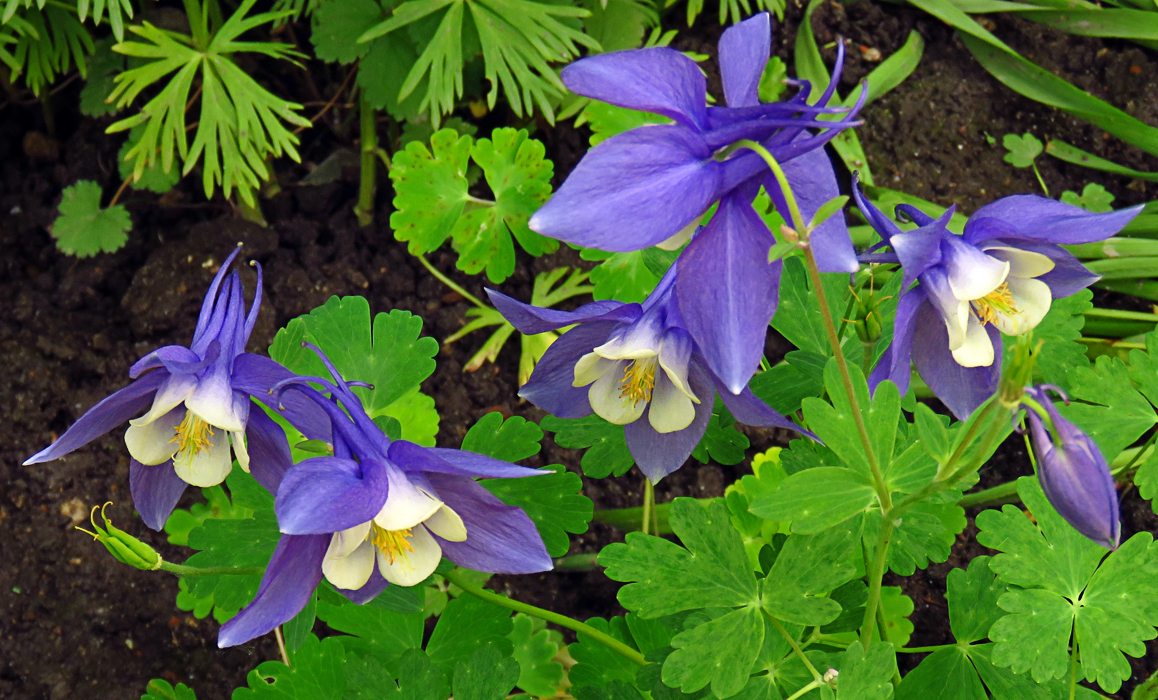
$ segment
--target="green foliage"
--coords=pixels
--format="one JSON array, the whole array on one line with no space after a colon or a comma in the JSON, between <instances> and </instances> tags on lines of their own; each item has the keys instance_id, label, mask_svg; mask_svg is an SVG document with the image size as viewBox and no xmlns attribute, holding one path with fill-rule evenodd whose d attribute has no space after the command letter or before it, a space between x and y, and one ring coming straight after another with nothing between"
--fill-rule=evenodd
<instances>
[{"instance_id":1,"label":"green foliage","mask_svg":"<svg viewBox=\"0 0 1158 700\"><path fill-rule=\"evenodd\" d=\"M164 86L137 114L112 124L107 131L113 133L144 125L141 141L126 154L133 162L133 174L138 178L159 160L165 172L172 170L175 150L183 163L182 174L188 174L200 161L203 166L203 185L208 198L219 184L227 198L236 186L242 199L252 206L254 190L270 177L266 159L286 155L296 161L300 160L296 147L298 140L282 123L305 127L311 123L297 113L301 106L276 97L260 85L233 61L233 53L250 52L292 61L302 56L285 43L239 41L241 34L283 16L271 12L246 17L257 0L244 0L229 19L211 32L208 6L189 16L192 35L184 35L162 30L147 23L129 28L145 42L122 42L113 47L116 52L144 60L138 65L116 76L117 87L108 97L119 109L128 106L144 89L164 81ZM200 113L192 146L186 141L186 108L195 101L191 89L199 76ZM185 4L190 11L200 7L196 1Z\"/></svg>"},{"instance_id":2,"label":"green foliage","mask_svg":"<svg viewBox=\"0 0 1158 700\"><path fill-rule=\"evenodd\" d=\"M754 9L747 0L722 0L719 4L719 12L718 21L721 26L726 22L737 23L749 15L763 11L773 12L782 21L785 7L785 0L754 0ZM688 0L687 11L687 22L689 27L693 26L696 19L702 11L704 6L704 0ZM674 4L668 1L668 5Z\"/></svg>"},{"instance_id":3,"label":"green foliage","mask_svg":"<svg viewBox=\"0 0 1158 700\"><path fill-rule=\"evenodd\" d=\"M1083 189L1081 195L1069 190L1063 192L1059 199L1064 203L1080 207L1094 213L1107 213L1113 210L1112 203L1116 197L1105 190L1104 186L1094 183L1087 183Z\"/></svg>"},{"instance_id":4,"label":"green foliage","mask_svg":"<svg viewBox=\"0 0 1158 700\"><path fill-rule=\"evenodd\" d=\"M37 96L60 75L69 72L74 64L83 78L87 72L87 56L96 51L93 40L81 22L67 6L37 2L37 8L31 8L32 0L25 0L23 10L17 11L19 0L8 0L1 23L12 29L11 34L0 29L0 59L13 70L13 82L19 74L23 74L25 84ZM10 52L2 47L8 43L14 47Z\"/></svg>"},{"instance_id":5,"label":"green foliage","mask_svg":"<svg viewBox=\"0 0 1158 700\"><path fill-rule=\"evenodd\" d=\"M167 539L170 544L187 546L189 533L210 518L231 519L242 519L250 517L253 512L232 502L221 485L200 489L206 499L206 503L195 503L188 509L175 509L164 525L164 530L168 535Z\"/></svg>"},{"instance_id":6,"label":"green foliage","mask_svg":"<svg viewBox=\"0 0 1158 700\"><path fill-rule=\"evenodd\" d=\"M592 99L582 112L581 119L576 121L589 123L591 129L590 146L594 147L611 137L641 126L672 123L671 119L657 114L633 110Z\"/></svg>"},{"instance_id":7,"label":"green foliage","mask_svg":"<svg viewBox=\"0 0 1158 700\"><path fill-rule=\"evenodd\" d=\"M732 465L740 463L745 457L745 451L750 445L748 438L736 428L734 420L723 407L722 402L717 402L716 412L712 415L701 440L692 453L692 457L704 464L714 461L724 465ZM725 415L721 415L721 411L725 411Z\"/></svg>"},{"instance_id":8,"label":"green foliage","mask_svg":"<svg viewBox=\"0 0 1158 700\"><path fill-rule=\"evenodd\" d=\"M148 190L158 194L163 194L173 188L180 179L180 173L175 170L166 171L159 161L145 168L138 178L135 174L131 160L126 157L139 142L144 129L144 125L139 125L130 131L129 137L118 152L118 160L119 174L123 179L130 180L134 190Z\"/></svg>"},{"instance_id":9,"label":"green foliage","mask_svg":"<svg viewBox=\"0 0 1158 700\"><path fill-rule=\"evenodd\" d=\"M468 660L458 662L453 675L453 689L454 697L463 700L504 700L520 678L520 668L518 662L509 657L505 657L494 647L488 644L478 647Z\"/></svg>"},{"instance_id":10,"label":"green foliage","mask_svg":"<svg viewBox=\"0 0 1158 700\"><path fill-rule=\"evenodd\" d=\"M388 667L394 665L410 649L420 648L422 644L424 616L420 613L401 613L382 609L371 605L355 606L323 585L318 590L317 617L325 622L330 628L348 634L341 638L343 647L349 656L367 659Z\"/></svg>"},{"instance_id":11,"label":"green foliage","mask_svg":"<svg viewBox=\"0 0 1158 700\"><path fill-rule=\"evenodd\" d=\"M624 253L610 253L593 249L583 248L580 252L582 259L592 261L603 261L591 271L591 280L594 285L593 297L597 300L611 299L627 303L642 302L658 283L660 278L646 266L643 251Z\"/></svg>"},{"instance_id":12,"label":"green foliage","mask_svg":"<svg viewBox=\"0 0 1158 700\"><path fill-rule=\"evenodd\" d=\"M394 183L396 211L391 215L391 225L398 240L407 241L409 251L416 255L434 251L450 237L459 256L456 267L472 274L485 270L493 283L503 282L514 270L514 239L529 253L536 256L557 250L558 243L531 231L526 224L529 218L549 197L553 164L543 158L545 150L541 142L527 138L527 131L504 128L493 131L491 139L480 139L472 144L472 138L445 128L432 136L430 150L423 143L412 142L395 155L390 175ZM469 155L481 169L496 200L482 200L469 195L466 175Z\"/></svg>"},{"instance_id":13,"label":"green foliage","mask_svg":"<svg viewBox=\"0 0 1158 700\"><path fill-rule=\"evenodd\" d=\"M423 438L415 441L432 447L438 419L432 400L417 392L419 384L434 371L438 342L432 338L421 337L422 319L402 310L375 314L372 320L368 301L362 297L334 297L308 314L292 320L277 333L269 349L270 357L294 373L304 376L328 377L329 373L315 352L302 346L303 341L313 344L323 351L346 381L367 381L374 389L356 387L352 389L361 399L370 418L389 415L400 421L405 439L413 439L407 432L407 426L427 424L426 428L418 431ZM434 432L428 430L432 421Z\"/></svg>"},{"instance_id":14,"label":"green foliage","mask_svg":"<svg viewBox=\"0 0 1158 700\"><path fill-rule=\"evenodd\" d=\"M571 449L587 449L580 461L584 475L590 478L604 478L610 475L623 476L635 463L627 447L623 426L614 425L595 414L579 419L561 419L554 416L545 416L540 423L542 428L555 433L554 440L561 447Z\"/></svg>"},{"instance_id":15,"label":"green foliage","mask_svg":"<svg viewBox=\"0 0 1158 700\"><path fill-rule=\"evenodd\" d=\"M797 256L784 260L780 289L780 300L770 325L798 348L827 356L833 353L817 307L817 302L802 261ZM842 319L849 291L848 274L829 273L821 276L833 318Z\"/></svg>"},{"instance_id":16,"label":"green foliage","mask_svg":"<svg viewBox=\"0 0 1158 700\"><path fill-rule=\"evenodd\" d=\"M544 629L545 624L542 620L519 613L513 617L513 628L509 638L514 646L513 657L519 664L520 671L517 686L524 691L536 697L551 697L557 694L565 674L562 664L554 659L560 648L562 636L556 631Z\"/></svg>"},{"instance_id":17,"label":"green foliage","mask_svg":"<svg viewBox=\"0 0 1158 700\"><path fill-rule=\"evenodd\" d=\"M1089 367L1089 361L1085 354L1085 347L1079 341L1085 321L1083 314L1093 307L1091 301L1093 293L1089 290L1082 290L1073 295L1053 301L1049 311L1033 332L1033 341L1043 343L1036 356L1036 367L1044 382L1054 384L1065 390L1069 389L1073 370ZM1010 342L1010 351L1015 345Z\"/></svg>"},{"instance_id":18,"label":"green foliage","mask_svg":"<svg viewBox=\"0 0 1158 700\"><path fill-rule=\"evenodd\" d=\"M125 58L111 50L114 43L111 37L95 43L95 51L88 64L87 79L80 93L80 109L82 114L93 117L105 116L116 112L116 107L105 100L111 94L115 87L115 75L124 70Z\"/></svg>"},{"instance_id":19,"label":"green foliage","mask_svg":"<svg viewBox=\"0 0 1158 700\"><path fill-rule=\"evenodd\" d=\"M1158 620L1158 593L1148 583L1158 570L1158 552L1149 533L1138 533L1111 553L1085 538L1061 518L1049 504L1035 478L1024 477L1018 481L1020 497L1035 516L1036 524L1025 518L1020 510L1008 505L1001 511L986 511L978 516L979 542L1002 552L991 560L990 567L1004 582L1015 586L999 598L998 605L1009 614L995 621L989 634L996 643L991 656L995 666L1008 667L1019 674L1028 670L1039 684L1065 676L1069 671L1068 647L1072 628L1084 678L1096 682L1108 692L1115 692L1132 671L1122 655L1141 656L1145 651L1144 641L1153 638Z\"/></svg>"},{"instance_id":20,"label":"green foliage","mask_svg":"<svg viewBox=\"0 0 1158 700\"><path fill-rule=\"evenodd\" d=\"M518 416L513 416L504 420L503 415L495 410L486 414L471 427L463 439L461 449L485 455L506 461L515 462L532 456L540 452L540 442L544 434L539 426Z\"/></svg>"},{"instance_id":21,"label":"green foliage","mask_svg":"<svg viewBox=\"0 0 1158 700\"><path fill-rule=\"evenodd\" d=\"M751 504L751 512L766 520L791 521L792 533L815 534L834 526L867 509L875 500L875 492L870 480L860 473L844 467L821 467L805 470L789 476L774 490L760 496Z\"/></svg>"},{"instance_id":22,"label":"green foliage","mask_svg":"<svg viewBox=\"0 0 1158 700\"><path fill-rule=\"evenodd\" d=\"M845 652L841 661L837 698L841 700L888 700L893 696L892 679L897 670L895 653L892 644L878 642L872 645L866 652L860 644L852 644Z\"/></svg>"},{"instance_id":23,"label":"green foliage","mask_svg":"<svg viewBox=\"0 0 1158 700\"><path fill-rule=\"evenodd\" d=\"M855 519L819 534L811 535L792 535L788 537L765 580L776 584L764 587L762 604L765 611L783 621L804 625L823 625L836 619L841 611L841 605L826 595L853 578L856 572L852 559L860 548L856 545L861 536Z\"/></svg>"},{"instance_id":24,"label":"green foliage","mask_svg":"<svg viewBox=\"0 0 1158 700\"><path fill-rule=\"evenodd\" d=\"M359 42L370 42L431 15L431 22L440 13L437 29L409 71L399 90L398 99L403 101L424 81L427 87L418 108L429 113L431 121L437 126L442 116L453 111L457 100L464 95L464 57L474 52L465 49L467 37L476 37L485 63L485 78L492 85L487 97L488 107L494 108L500 87L516 115L522 116L538 109L553 124L554 103L568 93L550 63L567 62L578 56L581 46L598 50L599 43L570 24L575 19L586 17L588 12L577 7L542 3L531 0L408 0L395 7L392 15L363 34Z\"/></svg>"},{"instance_id":25,"label":"green foliage","mask_svg":"<svg viewBox=\"0 0 1158 700\"><path fill-rule=\"evenodd\" d=\"M145 695L141 696L141 700L196 700L196 695L194 691L182 683L178 683L175 687L165 680L161 679L151 679L147 685Z\"/></svg>"},{"instance_id":26,"label":"green foliage","mask_svg":"<svg viewBox=\"0 0 1158 700\"><path fill-rule=\"evenodd\" d=\"M102 191L98 183L87 180L82 180L64 190L59 208L60 213L50 229L60 251L82 258L90 257L102 252L113 252L124 246L132 226L131 219L127 210L118 204L102 210L100 206Z\"/></svg>"},{"instance_id":27,"label":"green foliage","mask_svg":"<svg viewBox=\"0 0 1158 700\"><path fill-rule=\"evenodd\" d=\"M1043 152L1043 144L1031 134L1027 133L1019 137L1014 134L1007 134L1003 137L1002 144L1008 152L1003 156L1003 160L1018 168L1025 168L1033 166L1035 158Z\"/></svg>"},{"instance_id":28,"label":"green foliage","mask_svg":"<svg viewBox=\"0 0 1158 700\"><path fill-rule=\"evenodd\" d=\"M590 499L580 494L582 482L578 475L567 471L562 465L552 465L542 470L544 475L510 479L490 479L480 482L482 486L508 505L522 508L535 524L550 556L557 557L565 555L569 549L570 543L567 533L580 534L586 532L593 515L593 505Z\"/></svg>"},{"instance_id":29,"label":"green foliage","mask_svg":"<svg viewBox=\"0 0 1158 700\"><path fill-rule=\"evenodd\" d=\"M1100 356L1092 367L1080 367L1072 371L1069 388L1070 406L1059 406L1059 411L1072 421L1095 441L1108 461L1112 461L1120 452L1158 422L1158 416L1151 405L1133 385L1127 365L1118 358Z\"/></svg>"},{"instance_id":30,"label":"green foliage","mask_svg":"<svg viewBox=\"0 0 1158 700\"><path fill-rule=\"evenodd\" d=\"M249 700L307 698L314 700L342 700L346 687L346 680L343 674L345 652L340 638L332 637L320 641L311 635L298 651L289 655L290 665L286 665L280 661L265 661L247 675L248 688L237 688L231 697L235 700Z\"/></svg>"},{"instance_id":31,"label":"green foliage","mask_svg":"<svg viewBox=\"0 0 1158 700\"><path fill-rule=\"evenodd\" d=\"M426 645L426 651L432 663L443 668L450 674L454 674L459 665L470 662L477 649L491 644L505 656L509 657L514 649L509 637L514 629L510 611L472 596L467 595L450 601L436 624ZM510 681L512 687L518 676L517 663L515 669L515 680Z\"/></svg>"}]
</instances>

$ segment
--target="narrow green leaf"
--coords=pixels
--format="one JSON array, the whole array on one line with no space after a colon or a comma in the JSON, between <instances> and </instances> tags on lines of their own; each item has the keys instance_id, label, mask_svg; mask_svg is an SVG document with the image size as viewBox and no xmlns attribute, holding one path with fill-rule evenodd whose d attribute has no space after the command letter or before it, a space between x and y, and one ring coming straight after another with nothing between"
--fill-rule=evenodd
<instances>
[{"instance_id":1,"label":"narrow green leaf","mask_svg":"<svg viewBox=\"0 0 1158 700\"><path fill-rule=\"evenodd\" d=\"M1048 142L1045 147L1045 152L1063 161L1118 175L1154 182L1158 182L1158 174L1130 169L1081 150L1057 139Z\"/></svg>"}]
</instances>

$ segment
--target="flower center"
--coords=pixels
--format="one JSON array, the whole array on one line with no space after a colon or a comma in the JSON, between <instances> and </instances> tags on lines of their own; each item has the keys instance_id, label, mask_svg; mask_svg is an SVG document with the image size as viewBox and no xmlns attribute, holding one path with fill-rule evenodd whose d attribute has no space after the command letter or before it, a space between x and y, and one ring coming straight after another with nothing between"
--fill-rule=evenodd
<instances>
[{"instance_id":1,"label":"flower center","mask_svg":"<svg viewBox=\"0 0 1158 700\"><path fill-rule=\"evenodd\" d=\"M177 456L181 456L185 459L190 461L201 451L210 449L214 432L212 426L192 412L187 410L183 421L177 426L175 435L169 442L178 444Z\"/></svg>"},{"instance_id":2,"label":"flower center","mask_svg":"<svg viewBox=\"0 0 1158 700\"><path fill-rule=\"evenodd\" d=\"M401 530L387 530L380 527L376 523L372 523L368 538L388 559L391 564L398 560L408 560L407 552L413 552L414 548L408 539L412 537L412 528Z\"/></svg>"},{"instance_id":3,"label":"flower center","mask_svg":"<svg viewBox=\"0 0 1158 700\"><path fill-rule=\"evenodd\" d=\"M620 398L629 398L634 405L640 401L650 402L654 385L657 358L653 357L639 359L631 361L624 370L624 377L620 383Z\"/></svg>"},{"instance_id":4,"label":"flower center","mask_svg":"<svg viewBox=\"0 0 1158 700\"><path fill-rule=\"evenodd\" d=\"M996 289L980 299L973 300L971 304L979 320L982 325L996 322L998 315L1012 316L1018 312L1011 292L1007 283L1001 283Z\"/></svg>"}]
</instances>

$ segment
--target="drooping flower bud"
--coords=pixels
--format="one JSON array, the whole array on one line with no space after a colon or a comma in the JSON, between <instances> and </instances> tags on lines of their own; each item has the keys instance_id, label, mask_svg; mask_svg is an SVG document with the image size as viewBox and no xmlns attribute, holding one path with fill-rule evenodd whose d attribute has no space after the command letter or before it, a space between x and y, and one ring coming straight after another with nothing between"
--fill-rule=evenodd
<instances>
[{"instance_id":1,"label":"drooping flower bud","mask_svg":"<svg viewBox=\"0 0 1158 700\"><path fill-rule=\"evenodd\" d=\"M1038 476L1045 495L1060 515L1078 531L1093 541L1110 549L1116 549L1120 540L1119 504L1113 478L1102 454L1091 438L1059 414L1047 394L1047 389L1053 389L1066 400L1064 395L1054 387L1041 386L1027 389L1025 395L1038 405L1026 404L1034 448L1038 458ZM1053 427L1047 427L1043 421L1047 416ZM1046 417L1039 413L1044 408Z\"/></svg>"},{"instance_id":2,"label":"drooping flower bud","mask_svg":"<svg viewBox=\"0 0 1158 700\"><path fill-rule=\"evenodd\" d=\"M95 520L98 507L94 506L90 515L93 531L91 532L78 527L78 529L92 536L103 544L108 551L119 561L143 570L156 570L161 568L162 560L159 554L149 545L113 526L105 511L110 502L99 508L104 527L98 526Z\"/></svg>"}]
</instances>

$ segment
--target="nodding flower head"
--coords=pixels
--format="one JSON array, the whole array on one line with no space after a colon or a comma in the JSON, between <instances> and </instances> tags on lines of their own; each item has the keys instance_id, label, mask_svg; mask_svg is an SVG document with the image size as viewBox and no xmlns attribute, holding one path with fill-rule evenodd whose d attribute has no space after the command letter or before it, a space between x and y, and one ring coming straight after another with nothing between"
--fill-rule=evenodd
<instances>
[{"instance_id":1,"label":"nodding flower head","mask_svg":"<svg viewBox=\"0 0 1158 700\"><path fill-rule=\"evenodd\" d=\"M219 646L235 645L267 632L300 612L323 577L357 603L369 601L390 584L413 587L431 575L444 556L462 567L493 573L530 573L548 570L553 565L535 525L520 508L505 505L477 482L476 477L534 477L544 472L457 449L427 448L402 440L391 441L371 419L350 387L364 384L344 381L322 352L312 347L330 372L332 378L296 377L275 384L270 393L280 402L295 394L306 397L327 414L332 427L333 456L308 458L286 470L276 494L275 509L283 535L254 601L221 629Z\"/></svg>"},{"instance_id":2,"label":"nodding flower head","mask_svg":"<svg viewBox=\"0 0 1158 700\"><path fill-rule=\"evenodd\" d=\"M252 306L246 309L239 272L228 272L241 247L236 248L222 264L208 288L190 346L166 345L144 356L129 369L134 382L97 403L51 445L27 460L25 465L55 460L94 440L126 421L130 424L124 437L130 456L130 484L136 508L150 527L160 530L187 484L204 487L220 484L231 470L234 456L246 472L253 466L255 477L268 488L275 489L280 473L264 458L285 436L261 411L250 411L250 397L268 400L267 390L274 382L291 374L269 359L244 352L256 322L262 297L262 272L257 263L257 285ZM320 438L314 409L298 417L311 435ZM251 448L257 446L257 460L251 459Z\"/></svg>"},{"instance_id":3,"label":"nodding flower head","mask_svg":"<svg viewBox=\"0 0 1158 700\"><path fill-rule=\"evenodd\" d=\"M1077 530L1091 540L1110 549L1116 549L1120 541L1120 522L1118 498L1113 478L1105 459L1092 439L1072 423L1060 415L1047 392L1053 390L1066 400L1065 395L1055 387L1045 385L1026 389L1027 402L1023 403L1029 422L1033 446L1038 458L1038 477L1046 497L1061 516Z\"/></svg>"}]
</instances>

